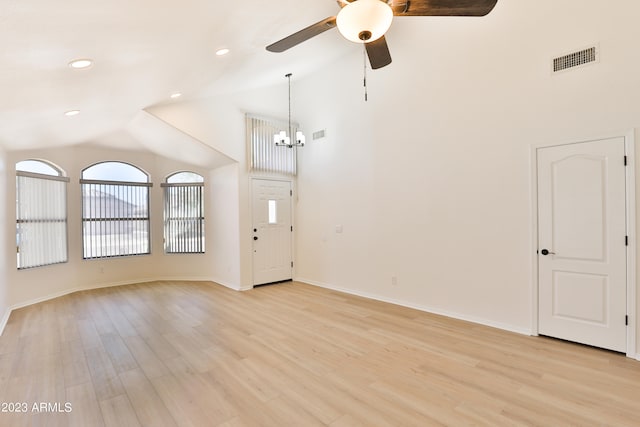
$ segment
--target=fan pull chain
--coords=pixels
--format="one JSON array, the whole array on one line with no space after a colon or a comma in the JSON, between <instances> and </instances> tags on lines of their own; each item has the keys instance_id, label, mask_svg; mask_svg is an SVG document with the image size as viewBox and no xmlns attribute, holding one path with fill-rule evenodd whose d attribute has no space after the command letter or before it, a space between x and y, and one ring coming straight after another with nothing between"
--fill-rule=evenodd
<instances>
[{"instance_id":1,"label":"fan pull chain","mask_svg":"<svg viewBox=\"0 0 640 427\"><path fill-rule=\"evenodd\" d=\"M288 78L288 112L289 136L291 139L292 142L293 140L291 121L291 79L292 73L289 73L284 76Z\"/></svg>"},{"instance_id":2,"label":"fan pull chain","mask_svg":"<svg viewBox=\"0 0 640 427\"><path fill-rule=\"evenodd\" d=\"M366 103L368 101L367 82L367 56L365 44L363 42L363 75L364 95L364 99Z\"/></svg>"}]
</instances>

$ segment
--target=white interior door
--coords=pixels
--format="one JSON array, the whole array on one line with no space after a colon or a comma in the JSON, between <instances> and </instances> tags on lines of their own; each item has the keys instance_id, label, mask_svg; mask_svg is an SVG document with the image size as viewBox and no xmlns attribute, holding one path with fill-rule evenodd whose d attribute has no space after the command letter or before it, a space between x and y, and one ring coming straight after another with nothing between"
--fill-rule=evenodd
<instances>
[{"instance_id":1,"label":"white interior door","mask_svg":"<svg viewBox=\"0 0 640 427\"><path fill-rule=\"evenodd\" d=\"M258 285L292 279L292 226L291 203L291 182L259 179L252 179L253 253L253 284Z\"/></svg>"},{"instance_id":2,"label":"white interior door","mask_svg":"<svg viewBox=\"0 0 640 427\"><path fill-rule=\"evenodd\" d=\"M623 137L538 149L538 204L539 330L541 334L622 352L626 351L626 285L625 148Z\"/></svg>"}]
</instances>

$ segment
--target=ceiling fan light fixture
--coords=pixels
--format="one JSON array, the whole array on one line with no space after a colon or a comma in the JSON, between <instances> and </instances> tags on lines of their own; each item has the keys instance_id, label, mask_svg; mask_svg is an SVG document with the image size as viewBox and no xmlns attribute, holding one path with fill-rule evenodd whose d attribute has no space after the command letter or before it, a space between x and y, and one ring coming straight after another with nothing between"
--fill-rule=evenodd
<instances>
[{"instance_id":1,"label":"ceiling fan light fixture","mask_svg":"<svg viewBox=\"0 0 640 427\"><path fill-rule=\"evenodd\" d=\"M366 43L374 41L383 36L390 27L393 19L393 12L391 8L387 3L380 0L357 0L343 7L337 15L336 22L339 31L347 40L358 43Z\"/></svg>"}]
</instances>

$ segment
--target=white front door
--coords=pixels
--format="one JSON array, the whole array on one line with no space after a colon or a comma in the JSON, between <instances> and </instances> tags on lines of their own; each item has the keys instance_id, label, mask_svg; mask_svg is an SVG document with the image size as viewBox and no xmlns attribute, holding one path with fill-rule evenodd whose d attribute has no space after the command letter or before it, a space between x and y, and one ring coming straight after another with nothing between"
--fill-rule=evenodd
<instances>
[{"instance_id":1,"label":"white front door","mask_svg":"<svg viewBox=\"0 0 640 427\"><path fill-rule=\"evenodd\" d=\"M291 203L291 182L283 181L259 179L252 179L252 206L253 228L252 232L253 246L253 285L257 285L288 280L292 279L292 226Z\"/></svg>"},{"instance_id":2,"label":"white front door","mask_svg":"<svg viewBox=\"0 0 640 427\"><path fill-rule=\"evenodd\" d=\"M625 148L624 137L543 148L538 149L538 203L539 333L550 336L622 352L626 351L626 285Z\"/></svg>"}]
</instances>

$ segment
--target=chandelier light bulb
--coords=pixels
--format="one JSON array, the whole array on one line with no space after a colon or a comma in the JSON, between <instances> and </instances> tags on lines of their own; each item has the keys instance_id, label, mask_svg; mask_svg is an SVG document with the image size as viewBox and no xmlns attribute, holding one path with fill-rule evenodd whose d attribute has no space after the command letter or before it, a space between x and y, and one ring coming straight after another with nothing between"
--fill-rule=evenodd
<instances>
[{"instance_id":1,"label":"chandelier light bulb","mask_svg":"<svg viewBox=\"0 0 640 427\"><path fill-rule=\"evenodd\" d=\"M287 135L285 131L279 131L281 132L275 134L274 137L274 143L277 145L290 145L290 139Z\"/></svg>"}]
</instances>

